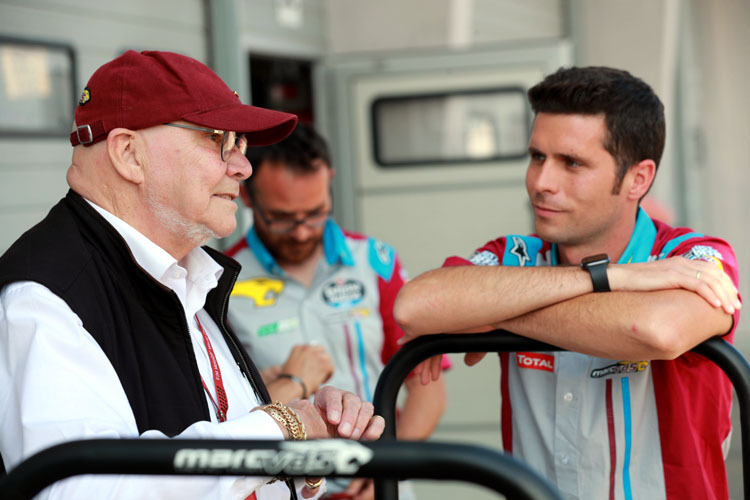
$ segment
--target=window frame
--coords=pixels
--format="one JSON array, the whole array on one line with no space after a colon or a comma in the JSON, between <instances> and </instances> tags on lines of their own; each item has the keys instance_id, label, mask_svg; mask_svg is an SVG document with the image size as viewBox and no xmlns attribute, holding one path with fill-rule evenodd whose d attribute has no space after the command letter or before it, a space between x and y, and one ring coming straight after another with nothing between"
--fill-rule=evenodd
<instances>
[{"instance_id":1,"label":"window frame","mask_svg":"<svg viewBox=\"0 0 750 500\"><path fill-rule=\"evenodd\" d=\"M457 96L467 96L481 94L505 93L510 94L518 93L522 96L524 109L523 124L526 134L527 141L530 134L532 118L526 95L527 89L517 85L501 85L489 87L453 89L444 91L401 94L394 94L378 97L370 102L369 112L370 130L372 150L372 157L376 166L385 169L421 166L443 166L461 164L468 164L472 165L501 162L510 162L525 158L528 154L526 146L516 154L503 154L485 158L459 157L452 158L411 160L407 161L385 161L380 153L381 142L378 136L378 122L375 108L382 102L404 101L410 101L416 98L435 98Z\"/></svg>"},{"instance_id":2,"label":"window frame","mask_svg":"<svg viewBox=\"0 0 750 500\"><path fill-rule=\"evenodd\" d=\"M77 80L78 69L76 52L72 44L55 41L33 38L23 38L4 35L0 35L0 46L6 45L18 45L51 49L64 54L69 62L70 93L69 97L71 122L56 128L17 129L5 128L0 122L0 138L67 138L73 123L73 118L78 100Z\"/></svg>"}]
</instances>

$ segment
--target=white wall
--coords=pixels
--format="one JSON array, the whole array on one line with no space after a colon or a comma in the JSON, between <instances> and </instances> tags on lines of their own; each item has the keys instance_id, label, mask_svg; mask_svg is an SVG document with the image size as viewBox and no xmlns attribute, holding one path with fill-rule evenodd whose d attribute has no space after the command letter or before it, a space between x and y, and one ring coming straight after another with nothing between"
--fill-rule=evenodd
<instances>
[{"instance_id":1,"label":"white wall","mask_svg":"<svg viewBox=\"0 0 750 500\"><path fill-rule=\"evenodd\" d=\"M285 55L299 58L308 57L314 59L322 56L326 51L328 21L325 16L323 0L276 1L272 0L236 0L237 8L237 20L241 35L240 43L244 50L269 55Z\"/></svg>"},{"instance_id":2,"label":"white wall","mask_svg":"<svg viewBox=\"0 0 750 500\"><path fill-rule=\"evenodd\" d=\"M748 88L750 80L750 61L747 56L750 45L750 3L746 0L722 0L711 3L693 0L694 18L696 25L697 66L695 70L699 75L698 113L693 137L685 138L695 149L696 167L691 173L703 188L702 212L696 215L707 232L726 238L734 245L740 266L741 291L746 299L750 298L750 233L747 228L750 217L750 205L747 194L750 189L750 169L747 164L750 157L750 99ZM750 319L746 310L735 340L746 356L750 355Z\"/></svg>"},{"instance_id":3,"label":"white wall","mask_svg":"<svg viewBox=\"0 0 750 500\"><path fill-rule=\"evenodd\" d=\"M174 0L155 2L148 0L131 0L123 3L111 2L102 7L103 3L95 0L4 0L0 7L0 35L70 44L75 48L78 67L76 88L79 93L95 69L129 48L141 50L156 49L178 51L205 61L206 53L203 2L199 0ZM34 139L0 138L0 250L1 254L24 231L43 218L50 208L67 190L65 175L73 151L66 136L58 138Z\"/></svg>"},{"instance_id":4,"label":"white wall","mask_svg":"<svg viewBox=\"0 0 750 500\"><path fill-rule=\"evenodd\" d=\"M539 39L555 38L563 36L566 14L563 0L526 0L522 2L514 0L410 0L406 3L402 0L326 0L328 20L329 51L332 55L434 48L463 48L507 42L526 42Z\"/></svg>"}]
</instances>

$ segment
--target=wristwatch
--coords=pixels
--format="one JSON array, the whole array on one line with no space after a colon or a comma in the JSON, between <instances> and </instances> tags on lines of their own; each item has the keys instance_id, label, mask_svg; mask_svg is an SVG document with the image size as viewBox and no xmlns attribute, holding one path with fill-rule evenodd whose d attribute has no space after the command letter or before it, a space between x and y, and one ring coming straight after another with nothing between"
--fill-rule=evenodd
<instances>
[{"instance_id":1,"label":"wristwatch","mask_svg":"<svg viewBox=\"0 0 750 500\"><path fill-rule=\"evenodd\" d=\"M609 264L610 260L607 254L599 254L586 257L581 261L581 267L585 270L589 272L592 281L594 292L606 292L611 291L607 275L607 265Z\"/></svg>"}]
</instances>

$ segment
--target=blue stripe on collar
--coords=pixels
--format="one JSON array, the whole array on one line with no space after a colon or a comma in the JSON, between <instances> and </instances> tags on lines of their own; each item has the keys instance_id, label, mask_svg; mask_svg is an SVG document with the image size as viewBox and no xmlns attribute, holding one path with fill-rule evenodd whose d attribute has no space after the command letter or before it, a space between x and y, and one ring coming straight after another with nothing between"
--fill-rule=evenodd
<instances>
[{"instance_id":1,"label":"blue stripe on collar","mask_svg":"<svg viewBox=\"0 0 750 500\"><path fill-rule=\"evenodd\" d=\"M249 247L259 262L269 273L280 276L284 275L283 271L258 237L254 227L252 227L248 232L246 238Z\"/></svg>"},{"instance_id":2,"label":"blue stripe on collar","mask_svg":"<svg viewBox=\"0 0 750 500\"><path fill-rule=\"evenodd\" d=\"M346 242L346 237L343 232L333 219L329 218L326 223L323 234L323 238L324 254L329 265L333 265L340 261L343 265L350 266L354 266L354 260L350 250Z\"/></svg>"},{"instance_id":3,"label":"blue stripe on collar","mask_svg":"<svg viewBox=\"0 0 750 500\"><path fill-rule=\"evenodd\" d=\"M657 234L656 228L651 219L643 209L639 207L635 227L630 240L625 250L617 262L621 264L628 263L640 263L647 262L649 258L654 245Z\"/></svg>"}]
</instances>

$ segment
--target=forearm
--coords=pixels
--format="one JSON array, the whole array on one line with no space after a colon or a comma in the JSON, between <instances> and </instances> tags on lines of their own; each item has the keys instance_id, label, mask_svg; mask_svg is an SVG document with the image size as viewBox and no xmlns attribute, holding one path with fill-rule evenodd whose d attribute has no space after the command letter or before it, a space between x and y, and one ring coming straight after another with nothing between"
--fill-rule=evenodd
<instances>
[{"instance_id":1,"label":"forearm","mask_svg":"<svg viewBox=\"0 0 750 500\"><path fill-rule=\"evenodd\" d=\"M287 405L292 399L302 397L303 390L301 385L293 380L288 378L278 378L267 384L267 388L272 401L279 401Z\"/></svg>"},{"instance_id":2,"label":"forearm","mask_svg":"<svg viewBox=\"0 0 750 500\"><path fill-rule=\"evenodd\" d=\"M397 438L405 440L422 440L427 438L435 429L445 409L446 403L446 396L444 375L427 385L422 385L417 376L408 377L405 383L408 394L397 423Z\"/></svg>"},{"instance_id":3,"label":"forearm","mask_svg":"<svg viewBox=\"0 0 750 500\"><path fill-rule=\"evenodd\" d=\"M436 333L465 331L497 323L526 314L532 311L591 292L593 288L588 274L577 267L545 267L533 268L461 266L441 268L426 272L408 283L403 287L396 301L394 312L397 321L409 336Z\"/></svg>"},{"instance_id":4,"label":"forearm","mask_svg":"<svg viewBox=\"0 0 750 500\"><path fill-rule=\"evenodd\" d=\"M732 317L719 308L713 307L695 293L684 290L663 290L651 292L629 292L591 293L534 311L519 317L497 323L493 326L570 350L600 357L616 359L673 359L710 337L727 333L732 325Z\"/></svg>"}]
</instances>

